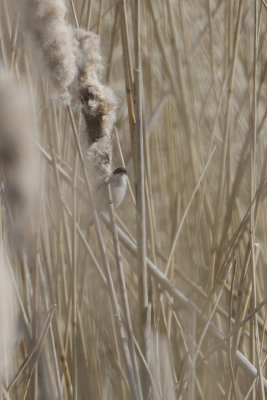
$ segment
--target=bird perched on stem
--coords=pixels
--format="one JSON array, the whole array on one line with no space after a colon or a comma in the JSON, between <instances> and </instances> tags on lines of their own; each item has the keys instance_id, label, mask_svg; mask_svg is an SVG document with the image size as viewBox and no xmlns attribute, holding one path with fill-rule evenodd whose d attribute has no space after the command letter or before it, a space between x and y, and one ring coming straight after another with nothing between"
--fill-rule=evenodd
<instances>
[{"instance_id":1,"label":"bird perched on stem","mask_svg":"<svg viewBox=\"0 0 267 400\"><path fill-rule=\"evenodd\" d=\"M112 198L114 208L118 208L121 204L124 199L126 193L127 185L127 170L123 167L119 167L114 170L109 177L103 179L96 189L95 194L95 206L98 214L100 215L107 211L109 202L108 196L107 183L109 183L111 188ZM88 225L91 225L93 221L92 217Z\"/></svg>"}]
</instances>

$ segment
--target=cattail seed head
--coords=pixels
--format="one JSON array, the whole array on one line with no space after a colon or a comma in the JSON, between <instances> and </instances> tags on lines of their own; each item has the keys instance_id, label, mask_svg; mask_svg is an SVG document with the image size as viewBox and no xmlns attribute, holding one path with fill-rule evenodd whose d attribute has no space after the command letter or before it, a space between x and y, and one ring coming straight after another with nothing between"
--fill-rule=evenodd
<instances>
[{"instance_id":1,"label":"cattail seed head","mask_svg":"<svg viewBox=\"0 0 267 400\"><path fill-rule=\"evenodd\" d=\"M13 0L16 9L19 9L24 30L28 31L30 37L35 48L42 53L42 62L45 65L47 74L52 84L51 86L54 92L63 98L68 97L67 89L77 76L77 72L76 55L75 50L77 46L72 27L67 23L66 16L67 8L64 0Z\"/></svg>"},{"instance_id":2,"label":"cattail seed head","mask_svg":"<svg viewBox=\"0 0 267 400\"><path fill-rule=\"evenodd\" d=\"M102 83L103 74L104 68L100 46L99 36L91 32L87 32L81 29L77 29L75 34L79 44L79 84L78 91L80 100L82 104L82 111L84 118L85 125L81 140L86 160L89 162L89 168L92 168L93 176L98 175L98 178L110 174L112 169L112 133L116 118L116 111L117 103L113 91L107 86Z\"/></svg>"}]
</instances>

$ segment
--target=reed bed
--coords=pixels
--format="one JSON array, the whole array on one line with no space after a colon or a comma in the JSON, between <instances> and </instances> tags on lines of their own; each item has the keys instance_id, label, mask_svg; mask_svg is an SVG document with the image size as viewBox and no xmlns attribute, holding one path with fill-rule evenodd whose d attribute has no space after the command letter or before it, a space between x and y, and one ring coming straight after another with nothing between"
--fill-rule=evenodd
<instances>
[{"instance_id":1,"label":"reed bed","mask_svg":"<svg viewBox=\"0 0 267 400\"><path fill-rule=\"evenodd\" d=\"M4 361L0 367L1 399L101 399L166 400L183 399L264 399L267 391L266 286L267 233L266 194L266 55L267 5L264 0L165 1L55 0L1 0L0 5L0 89L0 151L1 169L0 356ZM127 196L120 208L115 210L109 189L109 215L98 216L93 202L96 183L120 165L126 166L128 174Z\"/></svg>"}]
</instances>

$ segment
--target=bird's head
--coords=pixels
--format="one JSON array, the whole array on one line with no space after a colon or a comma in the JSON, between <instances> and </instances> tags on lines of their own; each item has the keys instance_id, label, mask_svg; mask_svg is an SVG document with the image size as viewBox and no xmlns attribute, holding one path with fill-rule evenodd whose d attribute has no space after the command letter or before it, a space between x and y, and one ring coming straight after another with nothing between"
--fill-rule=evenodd
<instances>
[{"instance_id":1,"label":"bird's head","mask_svg":"<svg viewBox=\"0 0 267 400\"><path fill-rule=\"evenodd\" d=\"M116 168L113 172L113 175L119 175L124 176L122 175L127 175L127 171L126 168L122 167L120 167Z\"/></svg>"}]
</instances>

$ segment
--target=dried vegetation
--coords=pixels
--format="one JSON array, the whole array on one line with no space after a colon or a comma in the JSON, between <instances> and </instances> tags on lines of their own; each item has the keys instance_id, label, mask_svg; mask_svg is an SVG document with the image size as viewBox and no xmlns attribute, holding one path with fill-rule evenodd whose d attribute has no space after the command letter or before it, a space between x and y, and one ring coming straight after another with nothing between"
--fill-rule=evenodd
<instances>
[{"instance_id":1,"label":"dried vegetation","mask_svg":"<svg viewBox=\"0 0 267 400\"><path fill-rule=\"evenodd\" d=\"M1 243L0 288L0 358L10 362L0 366L3 399L154 399L253 399L265 399L267 387L266 291L267 227L266 200L266 54L267 6L264 0L139 1L47 0L0 1L0 58L3 71L0 78ZM91 198L95 182L123 163L128 169L129 183L126 199L116 214L110 203L110 220L97 218ZM36 130L37 118L40 136L32 135ZM93 213L96 224L88 226ZM40 185L36 193L36 180Z\"/></svg>"}]
</instances>

